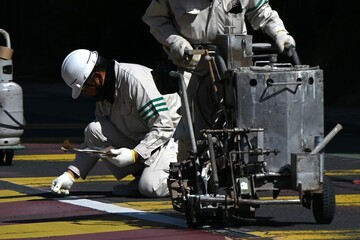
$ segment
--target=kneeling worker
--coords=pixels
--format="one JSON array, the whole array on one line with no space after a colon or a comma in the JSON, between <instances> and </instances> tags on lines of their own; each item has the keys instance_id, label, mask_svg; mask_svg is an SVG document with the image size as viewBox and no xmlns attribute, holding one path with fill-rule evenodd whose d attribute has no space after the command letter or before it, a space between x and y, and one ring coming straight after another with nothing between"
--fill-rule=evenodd
<instances>
[{"instance_id":1,"label":"kneeling worker","mask_svg":"<svg viewBox=\"0 0 360 240\"><path fill-rule=\"evenodd\" d=\"M151 69L141 65L118 62L100 57L97 52L84 49L79 49L70 53L63 62L61 69L61 75L67 85L72 88L72 96L75 100L81 93L94 98L96 102L95 119L85 128L83 141L81 148L97 149L112 146L110 152L112 157L106 156L101 158L104 163L118 180L122 179L128 175L133 174L136 178L127 185L119 185L114 187L113 194L122 196L136 192L146 197L164 197L169 195L167 183L169 164L177 161L177 147L172 137L180 119L180 115L177 112L181 104L181 100L178 94L161 95L157 89L151 74ZM56 194L67 195L75 180L80 177L84 180L101 157L80 152L66 171L52 182L51 191Z\"/></svg>"}]
</instances>

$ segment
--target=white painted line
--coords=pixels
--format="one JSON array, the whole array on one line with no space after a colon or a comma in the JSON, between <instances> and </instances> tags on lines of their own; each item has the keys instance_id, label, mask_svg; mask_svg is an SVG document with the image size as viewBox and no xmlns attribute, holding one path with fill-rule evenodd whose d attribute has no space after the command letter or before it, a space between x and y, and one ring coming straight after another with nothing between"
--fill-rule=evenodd
<instances>
[{"instance_id":1,"label":"white painted line","mask_svg":"<svg viewBox=\"0 0 360 240\"><path fill-rule=\"evenodd\" d=\"M58 201L78 206L87 207L93 209L110 213L118 214L149 221L163 223L173 225L180 227L186 228L187 226L184 220L182 219L166 216L164 215L151 213L144 211L118 206L112 204L104 203L86 199L67 199Z\"/></svg>"}]
</instances>

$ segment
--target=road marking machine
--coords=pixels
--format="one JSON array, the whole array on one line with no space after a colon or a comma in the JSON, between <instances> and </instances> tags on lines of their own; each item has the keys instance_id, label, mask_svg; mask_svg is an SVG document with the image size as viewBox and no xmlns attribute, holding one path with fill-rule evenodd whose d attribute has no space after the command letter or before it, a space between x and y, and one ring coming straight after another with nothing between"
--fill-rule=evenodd
<instances>
[{"instance_id":1,"label":"road marking machine","mask_svg":"<svg viewBox=\"0 0 360 240\"><path fill-rule=\"evenodd\" d=\"M192 146L190 158L170 165L170 175L168 180L173 208L184 213L189 227L196 227L215 224L234 224L254 220L256 209L264 205L289 204L299 204L312 211L317 224L330 224L335 216L335 195L331 180L324 175L324 147L342 128L339 123L328 135L324 136L324 123L323 72L320 68L301 64L294 46L286 47L292 54L293 63L278 63L277 56L270 51L275 49L271 43L253 43L251 35L224 34L218 36L218 45L188 51L188 54L205 54L208 59L214 63L212 70L218 70L218 79L214 79L217 89L221 89L222 122L215 127L201 130L203 138L195 139L192 124L188 124ZM169 75L179 78L179 88L183 98L188 122L192 120L183 75L178 71L172 71ZM281 191L294 191L297 199L278 199ZM271 198L263 198L264 194Z\"/></svg>"}]
</instances>

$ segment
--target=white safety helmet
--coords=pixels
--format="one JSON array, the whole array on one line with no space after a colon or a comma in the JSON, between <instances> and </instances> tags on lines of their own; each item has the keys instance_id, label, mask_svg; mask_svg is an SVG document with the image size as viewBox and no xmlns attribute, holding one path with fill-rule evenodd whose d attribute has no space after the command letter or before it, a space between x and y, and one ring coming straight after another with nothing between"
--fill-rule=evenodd
<instances>
[{"instance_id":1,"label":"white safety helmet","mask_svg":"<svg viewBox=\"0 0 360 240\"><path fill-rule=\"evenodd\" d=\"M72 96L75 100L80 94L83 86L85 82L93 70L97 61L98 57L98 53L95 51L91 51L84 49L73 50L70 54L67 55L62 64L61 71L61 75L67 85L72 88Z\"/></svg>"}]
</instances>

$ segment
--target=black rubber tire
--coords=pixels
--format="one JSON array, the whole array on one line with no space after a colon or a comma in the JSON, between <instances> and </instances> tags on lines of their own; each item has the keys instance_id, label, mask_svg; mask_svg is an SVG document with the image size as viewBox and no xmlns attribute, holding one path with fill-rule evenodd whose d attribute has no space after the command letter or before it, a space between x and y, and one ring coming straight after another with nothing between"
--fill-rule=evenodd
<instances>
[{"instance_id":1,"label":"black rubber tire","mask_svg":"<svg viewBox=\"0 0 360 240\"><path fill-rule=\"evenodd\" d=\"M14 150L6 150L5 153L5 165L9 166L12 165L12 161L14 156Z\"/></svg>"},{"instance_id":2,"label":"black rubber tire","mask_svg":"<svg viewBox=\"0 0 360 240\"><path fill-rule=\"evenodd\" d=\"M331 179L325 175L323 185L323 189L322 193L317 193L313 194L312 205L313 216L318 224L329 224L333 221L335 214L335 210L336 206L334 189L332 183Z\"/></svg>"},{"instance_id":3,"label":"black rubber tire","mask_svg":"<svg viewBox=\"0 0 360 240\"><path fill-rule=\"evenodd\" d=\"M186 204L186 212L185 210L186 221L189 228L193 229L197 229L204 225L205 223L204 217L200 214L200 212L196 210L196 202L194 203L187 201Z\"/></svg>"},{"instance_id":4,"label":"black rubber tire","mask_svg":"<svg viewBox=\"0 0 360 240\"><path fill-rule=\"evenodd\" d=\"M4 150L0 150L0 165L5 165L4 159L5 161L4 157L5 159L5 151Z\"/></svg>"}]
</instances>

